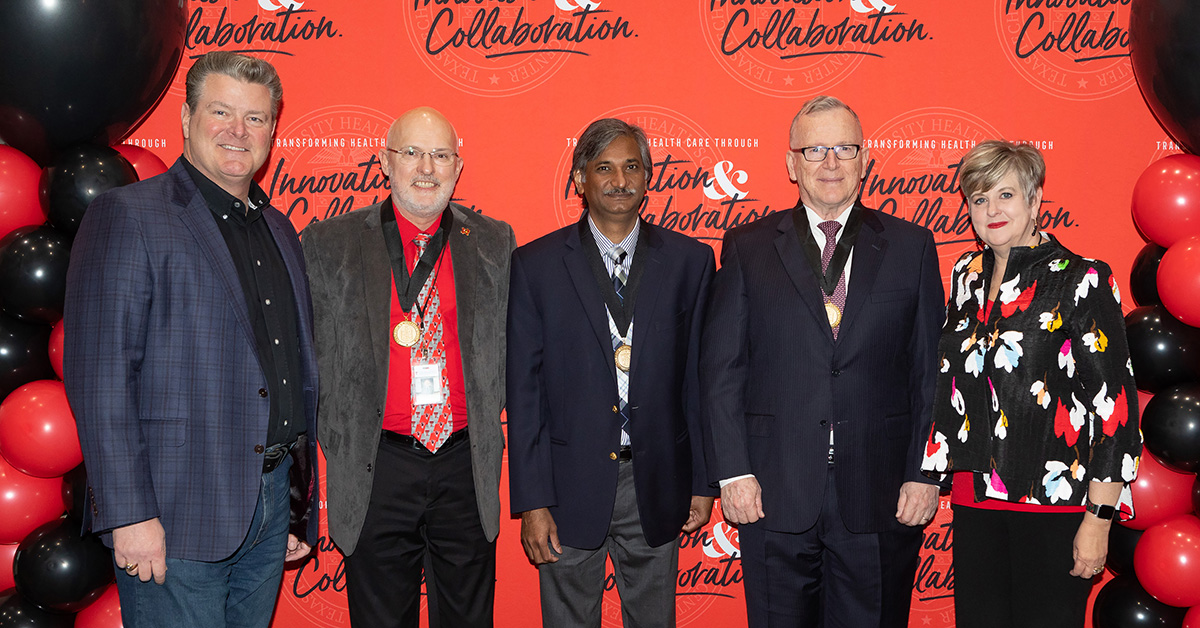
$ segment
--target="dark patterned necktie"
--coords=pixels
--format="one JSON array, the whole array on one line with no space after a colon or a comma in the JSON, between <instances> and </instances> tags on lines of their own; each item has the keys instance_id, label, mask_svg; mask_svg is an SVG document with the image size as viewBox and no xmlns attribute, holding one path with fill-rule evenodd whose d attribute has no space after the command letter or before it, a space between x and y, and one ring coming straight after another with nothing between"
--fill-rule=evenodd
<instances>
[{"instance_id":1,"label":"dark patterned necktie","mask_svg":"<svg viewBox=\"0 0 1200 628\"><path fill-rule=\"evenodd\" d=\"M834 253L837 244L835 236L842 226L838 221L826 221L819 223L818 228L825 234L826 240L823 248L821 261L823 273L827 270ZM822 291L825 304L831 303L837 307L839 325L831 325L833 337L836 341L838 335L841 316L844 312L846 293L845 273L844 269L838 279L835 290L832 295L827 295Z\"/></svg>"},{"instance_id":2,"label":"dark patterned necktie","mask_svg":"<svg viewBox=\"0 0 1200 628\"><path fill-rule=\"evenodd\" d=\"M620 247L615 247L608 252L614 263L614 267L612 275L613 286L620 302L624 302L623 292L627 279L627 273L623 265L627 252ZM628 374L618 369L617 374L617 380L619 395L619 413L622 419L621 430L624 434L629 435L629 416L627 411L628 383ZM615 352L624 342L621 337L613 332L612 337L612 344Z\"/></svg>"}]
</instances>

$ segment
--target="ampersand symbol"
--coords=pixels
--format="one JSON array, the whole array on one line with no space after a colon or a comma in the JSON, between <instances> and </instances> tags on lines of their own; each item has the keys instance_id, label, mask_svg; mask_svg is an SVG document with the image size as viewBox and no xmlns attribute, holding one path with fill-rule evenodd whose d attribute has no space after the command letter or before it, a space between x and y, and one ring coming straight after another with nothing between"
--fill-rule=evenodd
<instances>
[{"instance_id":1,"label":"ampersand symbol","mask_svg":"<svg viewBox=\"0 0 1200 628\"><path fill-rule=\"evenodd\" d=\"M896 6L888 4L883 0L851 0L851 6L856 12L863 13L869 13L878 9L881 13L887 13L893 10ZM868 8L867 4L871 5Z\"/></svg>"},{"instance_id":2,"label":"ampersand symbol","mask_svg":"<svg viewBox=\"0 0 1200 628\"><path fill-rule=\"evenodd\" d=\"M713 173L715 181L709 181L704 186L704 195L711 200L719 200L726 197L731 198L735 195L746 197L747 193L737 188L734 181L738 184L745 184L748 179L748 174L743 170L732 170L733 166L731 161L719 161L714 168ZM729 176L732 171L733 177L732 182Z\"/></svg>"},{"instance_id":3,"label":"ampersand symbol","mask_svg":"<svg viewBox=\"0 0 1200 628\"><path fill-rule=\"evenodd\" d=\"M708 558L718 559L723 557L740 558L740 548L728 537L728 531L734 530L736 535L736 530L725 523L721 521L714 524L712 529L713 534L711 541L706 541L703 545L703 551Z\"/></svg>"},{"instance_id":4,"label":"ampersand symbol","mask_svg":"<svg viewBox=\"0 0 1200 628\"><path fill-rule=\"evenodd\" d=\"M573 11L577 9L595 10L600 4L598 0L555 0L555 3L558 9L565 11Z\"/></svg>"},{"instance_id":5,"label":"ampersand symbol","mask_svg":"<svg viewBox=\"0 0 1200 628\"><path fill-rule=\"evenodd\" d=\"M274 0L258 0L258 4L263 10L274 11L286 8L293 10L297 10L304 4L299 0L280 0L277 2Z\"/></svg>"}]
</instances>

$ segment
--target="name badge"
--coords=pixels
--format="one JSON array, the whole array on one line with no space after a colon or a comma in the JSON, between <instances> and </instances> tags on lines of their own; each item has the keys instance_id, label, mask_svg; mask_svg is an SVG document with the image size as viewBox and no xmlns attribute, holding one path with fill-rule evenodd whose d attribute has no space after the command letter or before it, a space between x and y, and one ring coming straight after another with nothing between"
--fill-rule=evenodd
<instances>
[{"instance_id":1,"label":"name badge","mask_svg":"<svg viewBox=\"0 0 1200 628\"><path fill-rule=\"evenodd\" d=\"M446 391L442 384L441 371L441 362L431 362L420 360L414 360L411 365L411 396L413 405L443 404L446 398Z\"/></svg>"}]
</instances>

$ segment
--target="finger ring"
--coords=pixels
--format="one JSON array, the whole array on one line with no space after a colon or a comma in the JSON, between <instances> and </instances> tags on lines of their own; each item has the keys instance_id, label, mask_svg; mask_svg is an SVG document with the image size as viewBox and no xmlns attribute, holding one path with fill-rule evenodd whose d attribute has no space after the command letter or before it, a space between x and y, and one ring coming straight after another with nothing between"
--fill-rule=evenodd
<instances>
[{"instance_id":1,"label":"finger ring","mask_svg":"<svg viewBox=\"0 0 1200 628\"><path fill-rule=\"evenodd\" d=\"M1098 566L1093 569L1093 575L1097 575L1101 573L1103 570L1103 566Z\"/></svg>"},{"instance_id":2,"label":"finger ring","mask_svg":"<svg viewBox=\"0 0 1200 628\"><path fill-rule=\"evenodd\" d=\"M139 567L137 563L127 563L125 567L124 568L125 571L130 572L135 570Z\"/></svg>"}]
</instances>

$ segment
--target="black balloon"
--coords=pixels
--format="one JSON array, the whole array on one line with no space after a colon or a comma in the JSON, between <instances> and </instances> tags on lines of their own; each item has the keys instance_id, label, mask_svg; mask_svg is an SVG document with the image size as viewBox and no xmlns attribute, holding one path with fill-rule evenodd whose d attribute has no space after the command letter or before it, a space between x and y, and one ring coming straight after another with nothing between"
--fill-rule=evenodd
<instances>
[{"instance_id":1,"label":"black balloon","mask_svg":"<svg viewBox=\"0 0 1200 628\"><path fill-rule=\"evenodd\" d=\"M1193 486L1192 497L1194 512L1200 513L1200 476L1199 474Z\"/></svg>"},{"instance_id":2,"label":"black balloon","mask_svg":"<svg viewBox=\"0 0 1200 628\"><path fill-rule=\"evenodd\" d=\"M1200 470L1200 384L1185 384L1160 391L1146 405L1141 420L1145 448L1155 455L1160 461L1177 470L1190 473Z\"/></svg>"},{"instance_id":3,"label":"black balloon","mask_svg":"<svg viewBox=\"0 0 1200 628\"><path fill-rule=\"evenodd\" d=\"M1128 343L1137 386L1141 390L1153 393L1174 385L1200 381L1200 329L1190 327L1171 316L1162 305L1137 307L1125 316Z\"/></svg>"},{"instance_id":4,"label":"black balloon","mask_svg":"<svg viewBox=\"0 0 1200 628\"><path fill-rule=\"evenodd\" d=\"M0 138L45 166L58 151L87 142L108 146L118 143L142 122L167 89L184 54L187 3L156 0L127 0L117 3L82 0L6 0L0 3L0 112Z\"/></svg>"},{"instance_id":5,"label":"black balloon","mask_svg":"<svg viewBox=\"0 0 1200 628\"><path fill-rule=\"evenodd\" d=\"M1156 600L1142 588L1132 573L1125 575L1121 575L1108 582L1097 595L1093 607L1093 628L1180 628L1187 609L1169 606Z\"/></svg>"},{"instance_id":6,"label":"black balloon","mask_svg":"<svg viewBox=\"0 0 1200 628\"><path fill-rule=\"evenodd\" d=\"M114 579L112 552L104 546L96 535L81 536L79 520L66 518L44 524L24 539L18 547L13 564L15 586L21 596L43 608L63 612L77 612L93 602Z\"/></svg>"},{"instance_id":7,"label":"black balloon","mask_svg":"<svg viewBox=\"0 0 1200 628\"><path fill-rule=\"evenodd\" d=\"M40 324L24 322L6 315L0 312L0 398L5 397L11 392L22 385L35 380L56 378L48 353L49 339L53 328Z\"/></svg>"},{"instance_id":8,"label":"black balloon","mask_svg":"<svg viewBox=\"0 0 1200 628\"><path fill-rule=\"evenodd\" d=\"M137 174L131 163L116 150L106 146L81 145L64 152L42 173L40 184L40 195L50 223L55 227L73 236L77 230L88 205L103 192L138 180Z\"/></svg>"},{"instance_id":9,"label":"black balloon","mask_svg":"<svg viewBox=\"0 0 1200 628\"><path fill-rule=\"evenodd\" d=\"M1131 270L1130 283L1131 294L1136 304L1141 306L1162 304L1158 292L1156 274L1163 255L1167 249L1150 241L1145 245L1136 257Z\"/></svg>"},{"instance_id":10,"label":"black balloon","mask_svg":"<svg viewBox=\"0 0 1200 628\"><path fill-rule=\"evenodd\" d=\"M1192 154L1200 152L1200 74L1196 71L1200 56L1200 39L1195 35L1200 27L1200 4L1192 0L1140 0L1131 4L1129 25L1130 33L1130 51L1133 70L1143 97L1165 131Z\"/></svg>"},{"instance_id":11,"label":"black balloon","mask_svg":"<svg viewBox=\"0 0 1200 628\"><path fill-rule=\"evenodd\" d=\"M0 606L0 628L73 628L75 615L50 612L43 610L18 595L10 598Z\"/></svg>"},{"instance_id":12,"label":"black balloon","mask_svg":"<svg viewBox=\"0 0 1200 628\"><path fill-rule=\"evenodd\" d=\"M1144 531L1132 529L1122 525L1111 525L1109 535L1108 552L1105 565L1113 572L1120 575L1134 575L1134 551L1137 543Z\"/></svg>"},{"instance_id":13,"label":"black balloon","mask_svg":"<svg viewBox=\"0 0 1200 628\"><path fill-rule=\"evenodd\" d=\"M0 240L0 309L10 315L23 320L52 324L61 319L65 294L70 245L66 235L53 227L39 226L16 229Z\"/></svg>"}]
</instances>

